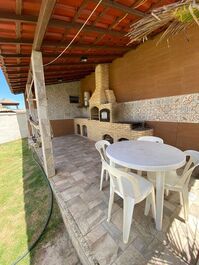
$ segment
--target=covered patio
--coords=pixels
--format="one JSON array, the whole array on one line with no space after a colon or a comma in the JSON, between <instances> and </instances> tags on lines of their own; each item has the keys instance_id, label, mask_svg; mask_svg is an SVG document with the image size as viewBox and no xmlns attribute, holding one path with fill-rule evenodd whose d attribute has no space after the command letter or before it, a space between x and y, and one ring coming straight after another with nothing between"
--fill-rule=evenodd
<instances>
[{"instance_id":1,"label":"covered patio","mask_svg":"<svg viewBox=\"0 0 199 265\"><path fill-rule=\"evenodd\" d=\"M172 167L175 175L180 167L186 164L185 150L199 151L199 67L198 36L199 7L195 1L155 0L39 0L35 1L23 0L0 0L0 51L1 67L13 94L23 93L25 102L29 127L29 143L36 151L51 185L60 208L66 228L83 265L102 265L187 264L196 265L199 253L199 185L198 168L194 170L189 185L189 217L186 223L178 192L171 192L164 198L164 172L170 170L159 168L157 186L151 184L143 173L144 180L152 189L156 187L156 201L159 225L155 223L150 212L148 216L144 215L145 200L135 206L129 240L126 245L122 239L122 228L123 200L117 196L114 201L111 222L107 222L110 180L104 181L100 192L101 161L95 146L96 141L105 140L112 146L121 142L135 143L141 136L158 137L161 141L162 148L169 148L180 154L181 160ZM126 166L126 172L136 170L140 179L144 169L133 168L133 162L131 167ZM151 148L148 152L148 158L155 156L158 161L158 154ZM163 158L175 159L168 153ZM113 168L114 163L109 156L110 164ZM129 155L132 159L133 150Z\"/></svg>"},{"instance_id":2,"label":"covered patio","mask_svg":"<svg viewBox=\"0 0 199 265\"><path fill-rule=\"evenodd\" d=\"M198 209L199 205L198 196L199 181L194 178L190 181L190 201L189 222L187 225L184 221L183 209L181 207L178 193L172 192L165 198L164 205L163 227L161 232L156 230L154 221L151 216L144 216L144 202L136 205L134 213L130 237L128 244L124 244L122 240L122 217L123 210L122 200L118 197L115 198L111 222L107 223L107 217L109 194L109 182L104 182L103 191L99 190L101 167L100 157L95 148L94 141L89 140L79 136L70 135L70 136L57 137L53 141L53 145L55 164L57 170L56 176L51 179L52 186L61 209L65 223L74 244L80 255L83 260L83 264L113 264L117 265L142 264L196 264L199 245L199 220Z\"/></svg>"}]
</instances>

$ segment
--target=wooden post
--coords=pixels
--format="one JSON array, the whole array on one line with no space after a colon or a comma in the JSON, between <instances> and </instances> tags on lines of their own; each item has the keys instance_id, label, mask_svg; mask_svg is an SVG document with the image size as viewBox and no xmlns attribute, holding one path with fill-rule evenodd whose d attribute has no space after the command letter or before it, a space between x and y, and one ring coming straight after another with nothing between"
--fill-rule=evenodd
<instances>
[{"instance_id":1,"label":"wooden post","mask_svg":"<svg viewBox=\"0 0 199 265\"><path fill-rule=\"evenodd\" d=\"M32 68L35 93L37 104L37 109L39 124L40 133L41 137L42 147L43 160L44 164L44 169L48 177L51 177L55 175L54 161L53 157L53 153L51 135L50 124L48 116L47 105L47 101L45 85L43 66L42 53L37 51L32 50L31 60Z\"/></svg>"},{"instance_id":2,"label":"wooden post","mask_svg":"<svg viewBox=\"0 0 199 265\"><path fill-rule=\"evenodd\" d=\"M31 85L29 84L26 85L25 102L27 106L28 104L28 122L31 128L32 134L30 135L34 136L33 135L37 136L38 132L32 127L29 120L31 115L31 117L32 117L34 121L36 121L36 117L35 113L34 104L32 100L33 97L31 89Z\"/></svg>"},{"instance_id":3,"label":"wooden post","mask_svg":"<svg viewBox=\"0 0 199 265\"><path fill-rule=\"evenodd\" d=\"M25 90L24 96L24 100L26 111L26 116L28 127L28 139L31 137L32 133L31 126L29 120L29 105L26 99L26 92ZM27 87L26 85L26 89L27 91Z\"/></svg>"}]
</instances>

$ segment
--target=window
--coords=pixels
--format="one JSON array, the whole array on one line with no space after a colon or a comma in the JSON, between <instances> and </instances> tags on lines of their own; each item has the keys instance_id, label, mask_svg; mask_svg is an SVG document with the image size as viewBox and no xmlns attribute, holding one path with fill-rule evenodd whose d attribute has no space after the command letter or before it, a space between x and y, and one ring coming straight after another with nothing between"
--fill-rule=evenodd
<instances>
[{"instance_id":1,"label":"window","mask_svg":"<svg viewBox=\"0 0 199 265\"><path fill-rule=\"evenodd\" d=\"M69 99L70 103L79 103L79 96L69 96Z\"/></svg>"}]
</instances>

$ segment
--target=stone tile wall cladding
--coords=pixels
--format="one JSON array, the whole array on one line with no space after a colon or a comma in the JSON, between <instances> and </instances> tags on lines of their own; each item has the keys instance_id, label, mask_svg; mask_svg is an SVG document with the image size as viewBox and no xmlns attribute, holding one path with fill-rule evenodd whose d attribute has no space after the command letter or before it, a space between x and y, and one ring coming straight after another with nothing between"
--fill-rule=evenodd
<instances>
[{"instance_id":1,"label":"stone tile wall cladding","mask_svg":"<svg viewBox=\"0 0 199 265\"><path fill-rule=\"evenodd\" d=\"M80 82L72 82L68 83L63 83L54 85L50 85L46 87L46 90L48 102L48 109L49 119L52 120L71 119L75 117L79 117L82 116L82 111L78 108L78 104L74 103L70 103L69 98L69 96L79 96L80 94Z\"/></svg>"},{"instance_id":2,"label":"stone tile wall cladding","mask_svg":"<svg viewBox=\"0 0 199 265\"><path fill-rule=\"evenodd\" d=\"M93 93L90 106L98 106L99 109L108 107L111 112L111 122L126 121L158 121L181 122L199 123L199 93L184 95L150 99L120 103L112 103L115 101L114 94L108 93L113 91L108 89L108 65L104 65L96 68L96 87L102 87L104 91L98 90L98 93ZM48 102L48 111L50 120L72 119L78 117L83 117L88 118L90 115L89 108L78 108L78 104L71 104L69 101L69 96L80 96L80 82L71 82L48 86L46 87ZM140 135L147 135L152 134L152 131L144 131L142 132L132 131L129 124L122 124L103 122L85 119L75 119L75 131L77 134L77 123L81 126L87 125L88 137L94 140L102 139L104 134L110 134L114 139L116 141L121 138L134 139ZM97 74L99 71L99 78L97 78Z\"/></svg>"},{"instance_id":3,"label":"stone tile wall cladding","mask_svg":"<svg viewBox=\"0 0 199 265\"><path fill-rule=\"evenodd\" d=\"M199 123L199 93L194 93L196 94L192 94L176 96L167 97L151 99L135 101L117 104L117 108L115 110L115 119L118 120L133 121L131 120L138 121L163 121L176 122L180 122Z\"/></svg>"},{"instance_id":4,"label":"stone tile wall cladding","mask_svg":"<svg viewBox=\"0 0 199 265\"><path fill-rule=\"evenodd\" d=\"M189 94L142 100L120 103L116 103L115 96L113 90L109 90L109 78L108 71L109 73L108 65L97 65L95 72L95 86L96 88L89 102L90 106L90 110L84 111L84 116L90 117L90 111L93 106L97 106L99 110L106 107L110 109L111 116L110 123L81 119L75 120L75 131L77 134L77 124L81 126L87 125L88 137L94 140L102 139L104 134L109 134L116 141L121 138L133 139L137 138L137 135L148 135L153 133L153 131L146 131L138 132L131 130L130 124L118 124L117 122L159 121L168 122L178 122L199 123L199 93ZM109 103L108 95L109 95L108 91L112 92L113 102Z\"/></svg>"}]
</instances>

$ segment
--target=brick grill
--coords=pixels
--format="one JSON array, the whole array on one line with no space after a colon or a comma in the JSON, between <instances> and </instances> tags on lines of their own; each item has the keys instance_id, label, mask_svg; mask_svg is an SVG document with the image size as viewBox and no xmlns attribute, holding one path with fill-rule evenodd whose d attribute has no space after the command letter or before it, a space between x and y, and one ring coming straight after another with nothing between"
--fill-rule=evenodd
<instances>
[{"instance_id":1,"label":"brick grill","mask_svg":"<svg viewBox=\"0 0 199 265\"><path fill-rule=\"evenodd\" d=\"M87 132L87 137L95 141L101 140L106 138L107 136L115 142L121 139L136 139L141 136L148 135L153 135L153 129L146 129L140 130L134 129L131 123L117 123L116 112L117 102L113 90L109 90L109 71L108 64L101 64L96 66L95 75L96 84L96 88L94 92L89 101L89 105L90 119L86 118L76 118L74 123L75 125L75 133L80 135L85 136L85 127ZM101 112L105 110L109 113L107 120L102 118Z\"/></svg>"}]
</instances>

